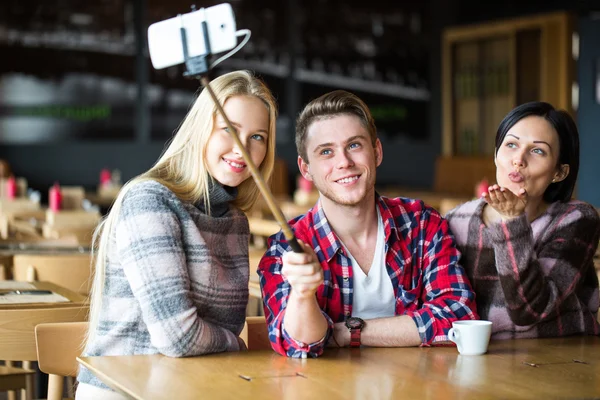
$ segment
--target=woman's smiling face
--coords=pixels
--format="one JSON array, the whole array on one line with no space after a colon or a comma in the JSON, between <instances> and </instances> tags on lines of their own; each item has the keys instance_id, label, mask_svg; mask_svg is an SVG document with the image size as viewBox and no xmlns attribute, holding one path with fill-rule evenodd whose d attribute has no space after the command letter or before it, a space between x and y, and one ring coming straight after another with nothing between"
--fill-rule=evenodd
<instances>
[{"instance_id":1,"label":"woman's smiling face","mask_svg":"<svg viewBox=\"0 0 600 400\"><path fill-rule=\"evenodd\" d=\"M264 103L258 97L237 95L230 98L224 103L223 108L230 121L238 131L239 138L256 166L260 166L266 156L269 131L269 113ZM222 116L218 112L215 116L214 127L207 144L206 157L208 168L211 176L223 185L236 187L249 178L251 174L239 148L234 141Z\"/></svg>"}]
</instances>

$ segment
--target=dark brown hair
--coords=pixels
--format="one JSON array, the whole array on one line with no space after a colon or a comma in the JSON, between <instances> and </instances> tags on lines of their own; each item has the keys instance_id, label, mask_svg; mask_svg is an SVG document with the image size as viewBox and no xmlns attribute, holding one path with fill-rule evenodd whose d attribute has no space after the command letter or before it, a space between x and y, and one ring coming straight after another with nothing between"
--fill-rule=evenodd
<instances>
[{"instance_id":1,"label":"dark brown hair","mask_svg":"<svg viewBox=\"0 0 600 400\"><path fill-rule=\"evenodd\" d=\"M368 132L371 138L372 145L375 146L377 137L377 132L374 120L367 105L358 97L352 93L342 90L337 90L325 94L311 101L304 109L299 116L296 123L296 132L295 141L298 154L304 161L308 163L306 146L306 138L308 129L313 122L341 115L352 115L357 117Z\"/></svg>"}]
</instances>

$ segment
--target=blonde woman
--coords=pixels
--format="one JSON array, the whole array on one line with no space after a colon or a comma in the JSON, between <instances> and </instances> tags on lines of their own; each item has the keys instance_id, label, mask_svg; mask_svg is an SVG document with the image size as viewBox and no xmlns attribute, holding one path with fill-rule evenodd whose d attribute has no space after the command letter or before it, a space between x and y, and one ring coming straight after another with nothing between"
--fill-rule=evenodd
<instances>
[{"instance_id":1,"label":"blonde woman","mask_svg":"<svg viewBox=\"0 0 600 400\"><path fill-rule=\"evenodd\" d=\"M245 346L239 336L244 324L248 293L249 268L248 261L248 222L243 212L252 206L259 194L249 170L208 93L205 89L199 95L164 154L150 170L133 179L122 189L109 214L97 230L96 272L92 292L89 334L84 354L88 356L150 354L160 353L172 357L196 356L209 353L244 350ZM262 82L247 72L239 71L224 75L212 81L211 85L229 118L238 131L241 141L266 180L270 179L274 163L276 107L272 94ZM120 398L85 368L79 371L77 399Z\"/></svg>"}]
</instances>

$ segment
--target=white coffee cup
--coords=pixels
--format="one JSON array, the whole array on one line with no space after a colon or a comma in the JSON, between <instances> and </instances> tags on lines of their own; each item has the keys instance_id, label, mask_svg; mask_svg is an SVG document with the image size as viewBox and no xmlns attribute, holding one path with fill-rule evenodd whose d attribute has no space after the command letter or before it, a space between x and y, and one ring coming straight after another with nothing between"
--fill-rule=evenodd
<instances>
[{"instance_id":1,"label":"white coffee cup","mask_svg":"<svg viewBox=\"0 0 600 400\"><path fill-rule=\"evenodd\" d=\"M457 345L458 350L461 355L480 355L486 353L491 335L492 322L483 320L468 320L466 321L456 321L452 323L452 328L449 330L448 335L449 339Z\"/></svg>"}]
</instances>

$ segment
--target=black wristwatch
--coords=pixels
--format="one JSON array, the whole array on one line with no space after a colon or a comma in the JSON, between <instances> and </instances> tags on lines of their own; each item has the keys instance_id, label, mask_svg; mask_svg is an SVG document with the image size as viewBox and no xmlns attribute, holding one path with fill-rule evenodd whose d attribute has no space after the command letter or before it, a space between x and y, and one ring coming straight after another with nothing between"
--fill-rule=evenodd
<instances>
[{"instance_id":1,"label":"black wristwatch","mask_svg":"<svg viewBox=\"0 0 600 400\"><path fill-rule=\"evenodd\" d=\"M350 347L355 348L360 347L361 343L361 332L365 325L365 323L363 319L356 317L349 317L345 322L345 326L349 329L351 336Z\"/></svg>"}]
</instances>

